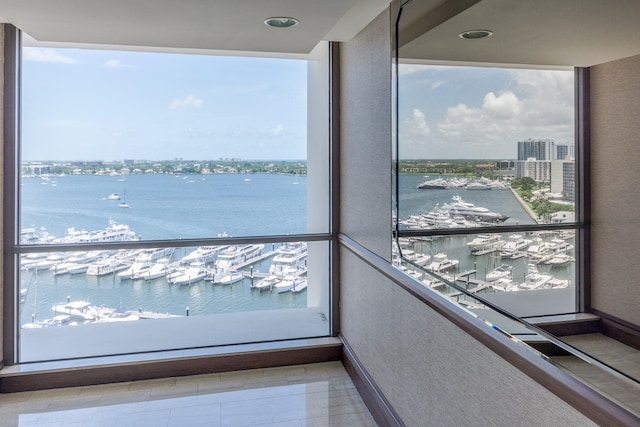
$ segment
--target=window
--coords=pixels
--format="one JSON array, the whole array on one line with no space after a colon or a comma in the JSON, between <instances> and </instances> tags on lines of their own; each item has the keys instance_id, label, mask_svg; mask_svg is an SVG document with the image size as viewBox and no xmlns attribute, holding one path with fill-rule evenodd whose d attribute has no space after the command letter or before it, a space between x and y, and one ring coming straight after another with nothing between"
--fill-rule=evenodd
<instances>
[{"instance_id":1,"label":"window","mask_svg":"<svg viewBox=\"0 0 640 427\"><path fill-rule=\"evenodd\" d=\"M27 362L324 336L330 335L329 292L328 130L321 127L328 112L328 85L327 46L322 47L308 60L178 54L124 51L27 47L23 48L21 141L19 145L18 214L19 240L16 244L18 316L17 362Z\"/></svg>"},{"instance_id":2,"label":"window","mask_svg":"<svg viewBox=\"0 0 640 427\"><path fill-rule=\"evenodd\" d=\"M544 70L432 65L398 62L397 147L397 239L394 262L428 286L492 320L479 299L460 292L460 288L519 317L578 312L577 248L576 194L580 187L576 182L576 150L574 131L574 70Z\"/></svg>"}]
</instances>

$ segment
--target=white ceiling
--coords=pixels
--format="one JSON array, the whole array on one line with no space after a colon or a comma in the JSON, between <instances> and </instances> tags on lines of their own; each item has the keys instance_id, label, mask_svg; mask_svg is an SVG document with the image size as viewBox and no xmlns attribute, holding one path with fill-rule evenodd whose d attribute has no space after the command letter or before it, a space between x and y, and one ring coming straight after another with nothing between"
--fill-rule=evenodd
<instances>
[{"instance_id":1,"label":"white ceiling","mask_svg":"<svg viewBox=\"0 0 640 427\"><path fill-rule=\"evenodd\" d=\"M89 44L104 46L134 46L146 48L172 48L196 50L213 50L307 54L322 40L342 41L351 39L388 5L390 0L54 0L0 0L0 15L5 21L14 24L35 40L48 45L62 43ZM298 26L286 29L269 28L264 23L264 19L276 16L296 17L300 22Z\"/></svg>"},{"instance_id":2,"label":"white ceiling","mask_svg":"<svg viewBox=\"0 0 640 427\"><path fill-rule=\"evenodd\" d=\"M423 0L413 0L401 14L406 37L400 39L403 45L400 50L400 57L416 60L422 59L431 61L514 64L553 66L589 66L617 59L640 54L640 0ZM465 40L457 36L464 30L489 29L495 34L488 38L476 40Z\"/></svg>"}]
</instances>

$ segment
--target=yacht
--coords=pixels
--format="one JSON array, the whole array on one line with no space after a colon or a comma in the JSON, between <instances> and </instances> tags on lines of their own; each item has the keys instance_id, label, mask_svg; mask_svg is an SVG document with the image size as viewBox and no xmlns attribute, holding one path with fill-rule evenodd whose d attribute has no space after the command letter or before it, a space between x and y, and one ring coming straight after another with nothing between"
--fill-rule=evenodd
<instances>
[{"instance_id":1,"label":"yacht","mask_svg":"<svg viewBox=\"0 0 640 427\"><path fill-rule=\"evenodd\" d=\"M102 309L91 305L88 301L68 301L65 303L55 304L52 308L56 314L65 314L74 317L92 321L98 318Z\"/></svg>"},{"instance_id":2,"label":"yacht","mask_svg":"<svg viewBox=\"0 0 640 427\"><path fill-rule=\"evenodd\" d=\"M488 282L493 282L503 278L511 277L513 266L502 264L487 274L485 280Z\"/></svg>"},{"instance_id":3,"label":"yacht","mask_svg":"<svg viewBox=\"0 0 640 427\"><path fill-rule=\"evenodd\" d=\"M451 203L447 203L442 206L442 208L452 214L462 216L469 220L487 222L504 222L510 217L496 212L493 212L486 208L477 206L472 203L466 202L458 195L452 197L453 201Z\"/></svg>"},{"instance_id":4,"label":"yacht","mask_svg":"<svg viewBox=\"0 0 640 427\"><path fill-rule=\"evenodd\" d=\"M86 270L86 274L90 276L102 276L110 274L126 269L129 266L117 260L107 258L90 264Z\"/></svg>"},{"instance_id":5,"label":"yacht","mask_svg":"<svg viewBox=\"0 0 640 427\"><path fill-rule=\"evenodd\" d=\"M286 277L274 285L273 288L279 293L283 293L292 291L296 286L302 282L300 279L293 277Z\"/></svg>"},{"instance_id":6,"label":"yacht","mask_svg":"<svg viewBox=\"0 0 640 427\"><path fill-rule=\"evenodd\" d=\"M179 275L177 277L173 278L171 283L175 285L191 285L199 282L205 279L206 273L206 269L201 266L190 266Z\"/></svg>"},{"instance_id":7,"label":"yacht","mask_svg":"<svg viewBox=\"0 0 640 427\"><path fill-rule=\"evenodd\" d=\"M454 268L459 264L459 260L450 260L445 253L439 253L434 255L432 263L427 266L426 269L435 272L442 272Z\"/></svg>"},{"instance_id":8,"label":"yacht","mask_svg":"<svg viewBox=\"0 0 640 427\"><path fill-rule=\"evenodd\" d=\"M549 260L545 261L545 264L551 265L553 267L558 267L563 266L568 264L574 260L575 259L568 254L564 252L560 252L553 255Z\"/></svg>"},{"instance_id":9,"label":"yacht","mask_svg":"<svg viewBox=\"0 0 640 427\"><path fill-rule=\"evenodd\" d=\"M281 280L278 276L271 275L264 278L251 285L252 290L253 289L257 289L262 292L262 291L267 290L271 290L273 286Z\"/></svg>"},{"instance_id":10,"label":"yacht","mask_svg":"<svg viewBox=\"0 0 640 427\"><path fill-rule=\"evenodd\" d=\"M68 228L66 237L55 239L55 243L99 243L117 241L136 241L140 238L126 225L122 224L118 224L113 221L109 221L109 226L102 230L91 231L81 230L76 230L73 228Z\"/></svg>"},{"instance_id":11,"label":"yacht","mask_svg":"<svg viewBox=\"0 0 640 427\"><path fill-rule=\"evenodd\" d=\"M228 271L218 275L212 275L212 282L215 284L227 285L235 283L244 280L244 275L237 271Z\"/></svg>"},{"instance_id":12,"label":"yacht","mask_svg":"<svg viewBox=\"0 0 640 427\"><path fill-rule=\"evenodd\" d=\"M306 279L302 279L297 282L296 282L291 290L292 293L299 293L303 291L307 288L307 281Z\"/></svg>"},{"instance_id":13,"label":"yacht","mask_svg":"<svg viewBox=\"0 0 640 427\"><path fill-rule=\"evenodd\" d=\"M217 271L235 270L258 260L264 245L262 244L249 244L245 245L238 245L230 246L223 250L219 253L215 262L215 267Z\"/></svg>"},{"instance_id":14,"label":"yacht","mask_svg":"<svg viewBox=\"0 0 640 427\"><path fill-rule=\"evenodd\" d=\"M304 242L293 242L289 243L285 243L276 249L276 254L272 260L269 270L269 274L282 275L284 271L297 270L306 270L307 250L307 244Z\"/></svg>"},{"instance_id":15,"label":"yacht","mask_svg":"<svg viewBox=\"0 0 640 427\"><path fill-rule=\"evenodd\" d=\"M532 241L528 239L524 239L523 235L517 234L511 234L504 245L501 249L500 256L505 257L510 257L517 253L521 252L527 248Z\"/></svg>"},{"instance_id":16,"label":"yacht","mask_svg":"<svg viewBox=\"0 0 640 427\"><path fill-rule=\"evenodd\" d=\"M502 238L501 234L480 234L471 241L467 243L467 247L473 252L477 252L489 250L496 250L502 248L506 243Z\"/></svg>"},{"instance_id":17,"label":"yacht","mask_svg":"<svg viewBox=\"0 0 640 427\"><path fill-rule=\"evenodd\" d=\"M189 264L193 262L201 262L206 264L214 261L216 257L219 252L228 246L200 246L192 252L187 255L181 259L181 262L185 264Z\"/></svg>"},{"instance_id":18,"label":"yacht","mask_svg":"<svg viewBox=\"0 0 640 427\"><path fill-rule=\"evenodd\" d=\"M440 178L430 180L426 180L418 184L416 188L421 189L445 189L449 188L449 183L446 179Z\"/></svg>"},{"instance_id":19,"label":"yacht","mask_svg":"<svg viewBox=\"0 0 640 427\"><path fill-rule=\"evenodd\" d=\"M533 290L543 288L554 276L539 273L535 264L528 264L528 272L525 278L525 282L519 285L521 289L529 290Z\"/></svg>"}]
</instances>

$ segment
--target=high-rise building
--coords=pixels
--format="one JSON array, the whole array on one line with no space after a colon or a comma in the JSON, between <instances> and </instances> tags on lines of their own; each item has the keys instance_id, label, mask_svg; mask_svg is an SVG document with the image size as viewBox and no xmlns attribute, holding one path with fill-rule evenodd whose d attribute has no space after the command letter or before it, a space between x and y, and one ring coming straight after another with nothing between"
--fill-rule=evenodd
<instances>
[{"instance_id":1,"label":"high-rise building","mask_svg":"<svg viewBox=\"0 0 640 427\"><path fill-rule=\"evenodd\" d=\"M553 160L553 155L552 157L554 142L551 140L536 140L528 139L524 141L518 141L518 145L517 160L521 161L525 161L531 158L538 160Z\"/></svg>"}]
</instances>

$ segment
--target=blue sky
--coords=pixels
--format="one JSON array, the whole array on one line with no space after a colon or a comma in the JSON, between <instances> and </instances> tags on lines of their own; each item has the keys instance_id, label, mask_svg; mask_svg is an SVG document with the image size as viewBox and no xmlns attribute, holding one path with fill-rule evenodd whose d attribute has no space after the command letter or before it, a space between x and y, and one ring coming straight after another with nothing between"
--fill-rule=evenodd
<instances>
[{"instance_id":1,"label":"blue sky","mask_svg":"<svg viewBox=\"0 0 640 427\"><path fill-rule=\"evenodd\" d=\"M24 51L23 79L22 160L107 160L134 159L161 160L178 158L200 160L235 157L252 160L306 159L306 61L298 60L167 54L124 51L61 49L26 47ZM544 71L474 67L445 67L404 64L400 67L400 158L454 158L515 159L518 139L550 139L563 144L573 144L573 71Z\"/></svg>"},{"instance_id":2,"label":"blue sky","mask_svg":"<svg viewBox=\"0 0 640 427\"><path fill-rule=\"evenodd\" d=\"M517 141L528 139L550 139L560 144L574 144L574 98L573 71L504 69L483 67L449 67L408 64L401 64L399 68L399 115L400 157L446 159L456 158L481 159L514 159L517 154Z\"/></svg>"},{"instance_id":3,"label":"blue sky","mask_svg":"<svg viewBox=\"0 0 640 427\"><path fill-rule=\"evenodd\" d=\"M306 61L295 60L146 53L123 51L26 48L23 55L22 136L22 160L100 160L139 159L159 160L179 158L204 160L233 157L265 160L306 158Z\"/></svg>"}]
</instances>

